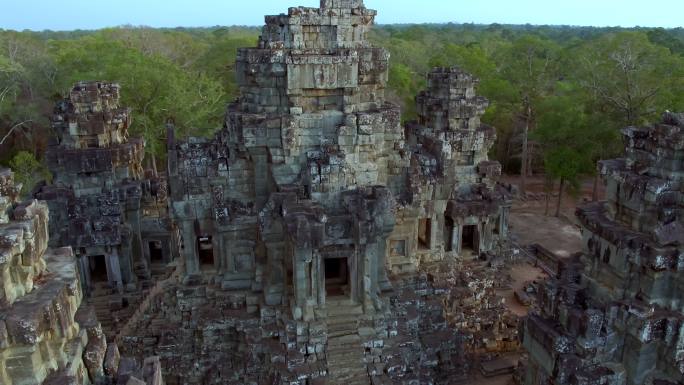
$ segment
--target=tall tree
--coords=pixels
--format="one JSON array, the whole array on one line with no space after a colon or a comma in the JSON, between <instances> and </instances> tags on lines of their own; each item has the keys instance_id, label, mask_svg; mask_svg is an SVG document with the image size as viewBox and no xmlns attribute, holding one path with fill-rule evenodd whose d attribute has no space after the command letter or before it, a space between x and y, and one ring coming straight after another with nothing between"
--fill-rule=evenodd
<instances>
[{"instance_id":1,"label":"tall tree","mask_svg":"<svg viewBox=\"0 0 684 385\"><path fill-rule=\"evenodd\" d=\"M566 96L553 96L539 104L539 111L538 128L533 137L539 141L544 151L544 166L548 179L560 181L559 193L555 216L559 217L562 204L562 199L567 187L573 192L579 191L582 176L592 172L596 142L593 139L593 133L581 104L573 103L574 99Z\"/></svg>"},{"instance_id":2,"label":"tall tree","mask_svg":"<svg viewBox=\"0 0 684 385\"><path fill-rule=\"evenodd\" d=\"M672 109L677 105L675 101L684 90L684 61L680 55L673 54L669 48L652 43L646 33L629 31L605 35L595 40L586 42L573 51L573 55L576 59L573 67L577 69L574 75L579 83L590 92L598 108L605 107L613 117L617 126L638 125L654 119L667 109Z\"/></svg>"},{"instance_id":3,"label":"tall tree","mask_svg":"<svg viewBox=\"0 0 684 385\"><path fill-rule=\"evenodd\" d=\"M498 58L501 68L502 76L510 82L519 93L515 101L523 124L521 136L521 163L520 172L521 178L520 189L523 196L526 191L526 182L531 162L529 150L529 133L534 130L536 122L537 106L544 97L552 93L558 77L557 69L559 48L554 42L531 35L524 35L513 42Z\"/></svg>"},{"instance_id":4,"label":"tall tree","mask_svg":"<svg viewBox=\"0 0 684 385\"><path fill-rule=\"evenodd\" d=\"M120 83L124 89L122 93L122 103L133 108L135 113L132 133L143 136L147 144L146 152L152 159L152 165L156 168L157 158L165 156L165 126L168 120L174 120L178 136L196 135L201 136L210 134L220 127L221 119L226 101L219 82L205 75L181 68L166 58L156 55L143 53L136 49L128 47L122 42L109 40L101 36L91 36L73 41L53 42L53 50L61 70L59 84L62 92L66 93L75 82L85 79L98 79Z\"/></svg>"},{"instance_id":5,"label":"tall tree","mask_svg":"<svg viewBox=\"0 0 684 385\"><path fill-rule=\"evenodd\" d=\"M35 157L32 153L25 151L19 151L8 164L15 174L16 181L22 185L21 193L24 197L31 192L38 182L43 181L50 181L52 177L46 166L38 160Z\"/></svg>"}]
</instances>

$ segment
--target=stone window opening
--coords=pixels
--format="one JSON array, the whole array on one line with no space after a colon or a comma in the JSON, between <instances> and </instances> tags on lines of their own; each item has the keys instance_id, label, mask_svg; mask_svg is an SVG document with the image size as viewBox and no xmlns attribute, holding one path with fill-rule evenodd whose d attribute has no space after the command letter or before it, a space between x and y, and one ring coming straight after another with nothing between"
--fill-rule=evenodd
<instances>
[{"instance_id":1,"label":"stone window opening","mask_svg":"<svg viewBox=\"0 0 684 385\"><path fill-rule=\"evenodd\" d=\"M88 261L89 263L90 281L93 283L103 283L108 282L108 277L106 261L106 257L103 255L97 255L93 256L90 256Z\"/></svg>"},{"instance_id":2,"label":"stone window opening","mask_svg":"<svg viewBox=\"0 0 684 385\"><path fill-rule=\"evenodd\" d=\"M200 266L204 269L212 269L215 265L214 255L213 248L212 237L208 236L198 237L198 255Z\"/></svg>"},{"instance_id":3,"label":"stone window opening","mask_svg":"<svg viewBox=\"0 0 684 385\"><path fill-rule=\"evenodd\" d=\"M477 225L467 225L463 226L461 243L461 250L465 253L470 252L475 254L479 254L478 241L478 236Z\"/></svg>"},{"instance_id":4,"label":"stone window opening","mask_svg":"<svg viewBox=\"0 0 684 385\"><path fill-rule=\"evenodd\" d=\"M432 226L431 219L427 218L419 219L418 230L418 243L419 249L428 250L431 248L431 228Z\"/></svg>"},{"instance_id":5,"label":"stone window opening","mask_svg":"<svg viewBox=\"0 0 684 385\"><path fill-rule=\"evenodd\" d=\"M328 258L324 260L325 285L327 297L341 297L349 294L348 288L350 280L349 278L348 263L348 258Z\"/></svg>"},{"instance_id":6,"label":"stone window opening","mask_svg":"<svg viewBox=\"0 0 684 385\"><path fill-rule=\"evenodd\" d=\"M473 151L468 151L464 152L461 159L459 163L459 165L464 166L473 166L475 163L475 152Z\"/></svg>"},{"instance_id":7,"label":"stone window opening","mask_svg":"<svg viewBox=\"0 0 684 385\"><path fill-rule=\"evenodd\" d=\"M162 243L163 242L159 241L154 240L156 241L150 241L149 244L150 260L151 264L159 264L163 263L163 252Z\"/></svg>"},{"instance_id":8,"label":"stone window opening","mask_svg":"<svg viewBox=\"0 0 684 385\"><path fill-rule=\"evenodd\" d=\"M390 255L394 257L405 257L406 255L406 241L404 240L394 240L390 242Z\"/></svg>"}]
</instances>

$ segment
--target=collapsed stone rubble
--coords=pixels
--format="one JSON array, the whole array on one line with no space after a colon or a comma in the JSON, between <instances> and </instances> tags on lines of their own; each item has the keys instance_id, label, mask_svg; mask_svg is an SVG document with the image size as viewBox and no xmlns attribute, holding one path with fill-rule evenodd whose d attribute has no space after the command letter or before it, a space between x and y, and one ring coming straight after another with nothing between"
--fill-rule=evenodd
<instances>
[{"instance_id":1,"label":"collapsed stone rubble","mask_svg":"<svg viewBox=\"0 0 684 385\"><path fill-rule=\"evenodd\" d=\"M661 122L649 127L629 127L622 131L626 146L625 158L600 162L599 170L607 185L607 202L589 204L577 210L577 216L582 226L584 249L581 255L568 261L561 261L558 273L539 293L539 312L530 316L525 325L524 345L529 354L525 384L658 384L684 384L684 310L682 298L684 291L684 187L682 175L684 163L684 115L667 113Z\"/></svg>"},{"instance_id":2,"label":"collapsed stone rubble","mask_svg":"<svg viewBox=\"0 0 684 385\"><path fill-rule=\"evenodd\" d=\"M116 384L118 376L118 351L115 345L108 346L103 331L92 310L84 304L77 263L71 248L48 249L49 237L48 233L49 211L46 203L34 200L18 202L20 187L15 185L12 172L7 169L0 169L0 382L4 385L29 385L44 384L65 385L88 384ZM163 385L159 362L150 357L147 362L148 371L158 373L154 378L131 371L126 380L118 384L136 384Z\"/></svg>"}]
</instances>

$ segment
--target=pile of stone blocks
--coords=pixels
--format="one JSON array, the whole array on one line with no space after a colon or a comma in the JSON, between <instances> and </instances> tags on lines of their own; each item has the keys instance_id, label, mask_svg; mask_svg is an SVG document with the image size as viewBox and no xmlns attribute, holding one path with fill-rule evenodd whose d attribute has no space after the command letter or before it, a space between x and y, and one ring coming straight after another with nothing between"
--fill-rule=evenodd
<instances>
[{"instance_id":1,"label":"pile of stone blocks","mask_svg":"<svg viewBox=\"0 0 684 385\"><path fill-rule=\"evenodd\" d=\"M584 249L581 255L572 260L560 263L558 275L539 292L540 313L530 316L525 328L524 345L530 355L525 384L538 384L552 382L558 384L684 384L684 312L682 297L684 285L684 187L682 175L684 168L684 115L667 113L661 122L648 127L629 127L622 131L626 145L625 158L600 162L599 169L607 185L607 201L588 205L577 210L577 216L582 226Z\"/></svg>"},{"instance_id":2,"label":"pile of stone blocks","mask_svg":"<svg viewBox=\"0 0 684 385\"><path fill-rule=\"evenodd\" d=\"M106 346L98 325L91 329L81 328L76 319L82 299L77 269L70 249L48 250L48 209L45 203L35 201L17 202L20 186L15 186L12 172L7 169L0 169L0 264L0 381L4 384L36 384L49 383L56 378L65 378L65 384L88 383L95 380L101 373L103 350Z\"/></svg>"}]
</instances>

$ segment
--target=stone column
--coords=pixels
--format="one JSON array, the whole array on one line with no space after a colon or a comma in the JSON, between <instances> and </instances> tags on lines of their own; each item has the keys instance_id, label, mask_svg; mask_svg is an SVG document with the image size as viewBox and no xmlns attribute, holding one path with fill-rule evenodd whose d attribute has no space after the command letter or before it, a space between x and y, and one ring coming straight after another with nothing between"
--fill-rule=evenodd
<instances>
[{"instance_id":1,"label":"stone column","mask_svg":"<svg viewBox=\"0 0 684 385\"><path fill-rule=\"evenodd\" d=\"M453 250L457 253L456 254L460 256L462 252L462 247L463 241L462 243L463 229L463 223L455 223L454 227L455 233L455 234L453 238L455 240L456 244L454 249Z\"/></svg>"},{"instance_id":2,"label":"stone column","mask_svg":"<svg viewBox=\"0 0 684 385\"><path fill-rule=\"evenodd\" d=\"M313 252L311 248L296 248L293 260L294 266L293 275L294 297L295 308L293 310L295 319L301 319L307 302L307 282L309 278L306 273L307 269L306 268L312 261Z\"/></svg>"},{"instance_id":3,"label":"stone column","mask_svg":"<svg viewBox=\"0 0 684 385\"><path fill-rule=\"evenodd\" d=\"M119 246L120 248L120 252L117 247L117 250L119 257L118 259L121 273L121 278L125 284L133 283L137 281L137 277L135 276L133 268L132 257L131 244L130 239L127 239L127 242Z\"/></svg>"},{"instance_id":4,"label":"stone column","mask_svg":"<svg viewBox=\"0 0 684 385\"><path fill-rule=\"evenodd\" d=\"M198 246L197 237L194 230L194 226L192 221L184 221L182 224L182 234L184 245L183 251L186 265L186 273L190 275L199 273Z\"/></svg>"},{"instance_id":5,"label":"stone column","mask_svg":"<svg viewBox=\"0 0 684 385\"><path fill-rule=\"evenodd\" d=\"M126 223L130 226L131 234L131 254L133 263L141 263L145 265L146 269L149 269L149 265L144 257L141 233L141 225L140 210L138 206L138 209L132 210L127 210L126 215Z\"/></svg>"},{"instance_id":6,"label":"stone column","mask_svg":"<svg viewBox=\"0 0 684 385\"><path fill-rule=\"evenodd\" d=\"M457 224L455 222L451 229L451 234L450 243L451 241L450 249L452 252L456 252L458 255L460 252L460 244L461 246L460 239L460 226Z\"/></svg>"},{"instance_id":7,"label":"stone column","mask_svg":"<svg viewBox=\"0 0 684 385\"><path fill-rule=\"evenodd\" d=\"M108 280L112 286L116 286L119 292L123 292L123 281L121 271L119 255L117 248L113 248L111 252L106 255L106 261L108 276Z\"/></svg>"}]
</instances>

